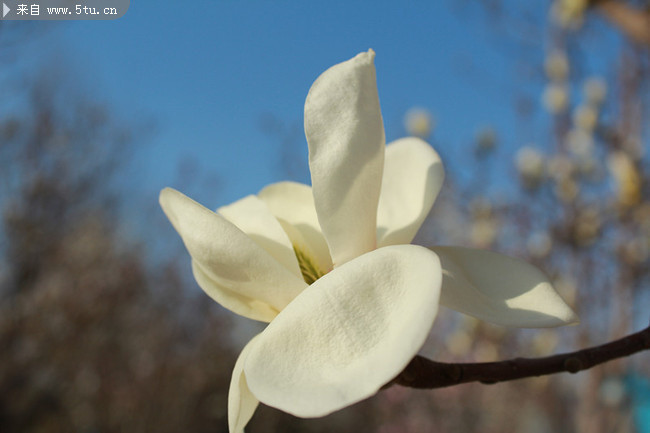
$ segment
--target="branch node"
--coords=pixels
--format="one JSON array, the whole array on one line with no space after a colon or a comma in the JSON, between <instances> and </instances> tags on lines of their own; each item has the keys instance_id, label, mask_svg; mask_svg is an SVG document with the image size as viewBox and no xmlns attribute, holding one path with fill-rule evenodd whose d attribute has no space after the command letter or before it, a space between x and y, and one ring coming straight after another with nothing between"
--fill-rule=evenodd
<instances>
[{"instance_id":1,"label":"branch node","mask_svg":"<svg viewBox=\"0 0 650 433\"><path fill-rule=\"evenodd\" d=\"M568 357L564 362L564 367L567 372L572 373L577 373L583 369L584 368L582 362L576 357Z\"/></svg>"},{"instance_id":2,"label":"branch node","mask_svg":"<svg viewBox=\"0 0 650 433\"><path fill-rule=\"evenodd\" d=\"M412 371L408 369L406 369L401 373L400 378L401 380L407 383L412 383L416 381L417 375Z\"/></svg>"}]
</instances>

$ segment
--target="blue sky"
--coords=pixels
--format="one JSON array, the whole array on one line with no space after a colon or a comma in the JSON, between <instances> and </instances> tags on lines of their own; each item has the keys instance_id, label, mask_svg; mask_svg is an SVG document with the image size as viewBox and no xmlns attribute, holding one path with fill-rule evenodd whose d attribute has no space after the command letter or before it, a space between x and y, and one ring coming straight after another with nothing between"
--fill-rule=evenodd
<instances>
[{"instance_id":1,"label":"blue sky","mask_svg":"<svg viewBox=\"0 0 650 433\"><path fill-rule=\"evenodd\" d=\"M311 84L323 70L372 47L375 51L379 90L388 140L403 136L402 115L414 105L430 108L437 117L436 140L442 153L450 158L463 151L480 126L489 123L504 131L510 131L515 121L508 84L518 79L511 60L496 48L484 23L484 16L474 7L461 12L452 9L453 2L391 2L334 1L328 2L201 0L187 4L135 0L122 20L103 22L69 22L57 30L57 42L84 77L83 81L128 118L153 118L158 125L151 141L136 153L133 182L146 197L166 185L174 185L179 158L197 159L201 174L216 174L223 180L217 197L205 190L189 191L211 208L253 192L285 176L277 169L277 145L258 128L260 114L270 113L286 123L302 122L303 103ZM478 75L464 73L470 65Z\"/></svg>"},{"instance_id":2,"label":"blue sky","mask_svg":"<svg viewBox=\"0 0 650 433\"><path fill-rule=\"evenodd\" d=\"M500 150L501 172L513 169L510 159L516 146L542 140L549 124L538 103L543 83L542 67L546 35L537 33L523 50L506 37L505 23L495 25L480 6L458 0L439 2L336 1L200 0L187 4L144 0L133 0L125 17L115 21L82 21L59 23L42 41L44 60L65 58L91 98L106 100L123 118L156 123L153 135L137 145L125 180L135 200L156 206L158 191L165 186L176 186L211 209L257 191L265 185L288 177L279 167L278 143L259 128L261 115L269 113L288 125L302 125L304 99L313 81L329 67L370 48L375 49L379 91L388 141L406 135L402 123L404 113L415 105L432 110L438 123L432 141L451 173L465 166L473 137L483 125L493 125L505 145ZM178 183L179 161L194 160L199 177L219 178L219 188ZM523 88L538 109L538 123L523 127L515 112L515 102ZM538 23L545 21L549 2L537 0L531 8ZM302 154L306 166L306 144L301 134ZM587 65L587 69L602 70L605 65ZM534 69L521 68L524 63Z\"/></svg>"}]
</instances>

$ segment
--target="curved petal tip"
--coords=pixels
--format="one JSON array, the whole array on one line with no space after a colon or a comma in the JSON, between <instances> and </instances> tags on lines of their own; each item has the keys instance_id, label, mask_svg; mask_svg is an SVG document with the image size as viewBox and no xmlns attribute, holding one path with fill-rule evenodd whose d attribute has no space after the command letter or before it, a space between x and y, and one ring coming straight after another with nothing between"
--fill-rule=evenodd
<instances>
[{"instance_id":1,"label":"curved petal tip","mask_svg":"<svg viewBox=\"0 0 650 433\"><path fill-rule=\"evenodd\" d=\"M553 327L578 323L577 316L556 291L546 275L534 266L523 261L494 252L460 247L435 247L431 249L436 252L440 258L443 270L443 280L440 304L461 312L495 324L514 327L533 328Z\"/></svg>"}]
</instances>

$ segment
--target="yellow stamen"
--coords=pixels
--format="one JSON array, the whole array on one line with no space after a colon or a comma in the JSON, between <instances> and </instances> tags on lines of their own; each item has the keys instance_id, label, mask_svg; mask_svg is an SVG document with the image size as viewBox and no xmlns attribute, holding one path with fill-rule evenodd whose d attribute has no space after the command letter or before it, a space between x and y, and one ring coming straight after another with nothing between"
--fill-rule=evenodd
<instances>
[{"instance_id":1,"label":"yellow stamen","mask_svg":"<svg viewBox=\"0 0 650 433\"><path fill-rule=\"evenodd\" d=\"M309 256L294 245L293 248L298 261L301 272L306 283L310 285L318 279L324 275L324 273L320 271L314 262Z\"/></svg>"}]
</instances>

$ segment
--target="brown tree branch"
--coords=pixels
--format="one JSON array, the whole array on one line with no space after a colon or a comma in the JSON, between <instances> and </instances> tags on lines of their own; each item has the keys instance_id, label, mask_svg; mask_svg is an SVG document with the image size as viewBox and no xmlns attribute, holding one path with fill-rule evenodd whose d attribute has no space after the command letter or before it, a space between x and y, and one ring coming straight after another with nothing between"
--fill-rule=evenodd
<instances>
[{"instance_id":1,"label":"brown tree branch","mask_svg":"<svg viewBox=\"0 0 650 433\"><path fill-rule=\"evenodd\" d=\"M397 384L408 387L424 389L431 389L452 386L472 382L477 382L488 384L564 372L575 373L615 359L629 356L635 353L650 349L650 327L612 342L578 351L541 358L519 358L497 362L477 363L446 363L436 362L417 355L399 375L384 388Z\"/></svg>"},{"instance_id":2,"label":"brown tree branch","mask_svg":"<svg viewBox=\"0 0 650 433\"><path fill-rule=\"evenodd\" d=\"M650 10L644 10L635 8L622 1L614 0L599 0L593 2L593 6L615 26L619 28L626 36L639 43L650 46Z\"/></svg>"}]
</instances>

